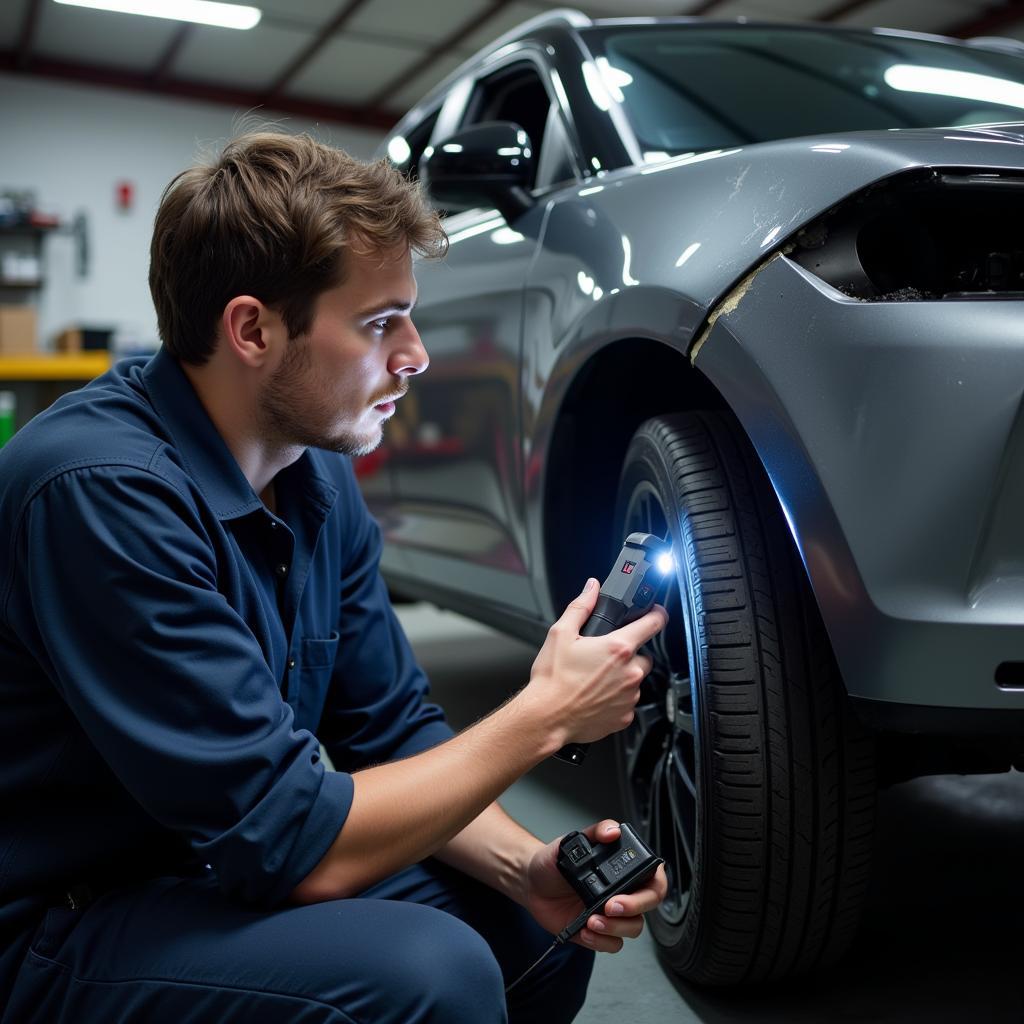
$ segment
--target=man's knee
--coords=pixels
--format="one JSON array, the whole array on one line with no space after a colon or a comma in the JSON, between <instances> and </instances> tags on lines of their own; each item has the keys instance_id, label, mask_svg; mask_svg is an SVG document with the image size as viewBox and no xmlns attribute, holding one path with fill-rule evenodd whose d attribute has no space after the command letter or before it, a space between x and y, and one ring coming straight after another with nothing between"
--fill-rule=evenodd
<instances>
[{"instance_id":1,"label":"man's knee","mask_svg":"<svg viewBox=\"0 0 1024 1024\"><path fill-rule=\"evenodd\" d=\"M408 1020L433 1024L449 1024L456 1021L471 1021L475 1024L497 1024L506 1020L504 984L500 968L488 944L475 930L461 921L441 911L433 911L431 927L406 938L403 944L403 959L396 966L406 992Z\"/></svg>"}]
</instances>

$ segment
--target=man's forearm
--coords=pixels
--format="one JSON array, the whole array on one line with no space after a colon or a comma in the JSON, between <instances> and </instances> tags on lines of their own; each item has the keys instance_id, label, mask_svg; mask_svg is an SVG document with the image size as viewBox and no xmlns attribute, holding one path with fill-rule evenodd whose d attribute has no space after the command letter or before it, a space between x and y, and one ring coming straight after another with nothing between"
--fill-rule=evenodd
<instances>
[{"instance_id":1,"label":"man's forearm","mask_svg":"<svg viewBox=\"0 0 1024 1024\"><path fill-rule=\"evenodd\" d=\"M598 581L592 580L552 627L534 663L529 684L506 705L451 740L405 760L379 765L353 775L354 795L347 819L322 861L293 891L294 900L309 902L353 896L383 878L440 850L482 814L511 783L570 741L593 742L632 722L642 680L650 671L651 661L637 650L665 625L667 615L660 607L606 636L582 637L578 633L595 607ZM494 872L499 885L510 885L508 865ZM466 842L456 843L452 855L466 859ZM485 858L473 860L475 870L488 870ZM492 864L498 863L496 850L491 852ZM502 818L502 830L510 825Z\"/></svg>"},{"instance_id":2,"label":"man's forearm","mask_svg":"<svg viewBox=\"0 0 1024 1024\"><path fill-rule=\"evenodd\" d=\"M303 903L352 896L400 869L438 852L487 810L482 832L487 832L487 822L500 822L504 834L510 835L511 818L488 808L510 784L565 743L564 731L524 692L483 720L443 744L402 761L379 765L354 774L354 798L342 831L318 866L295 890L292 898ZM512 864L498 866L496 846L493 873L482 854L475 859L466 852L467 840L455 843L451 856L466 863L476 860L473 870L460 864L462 870L492 872L488 884L510 885ZM524 844L521 832L516 834L515 851Z\"/></svg>"},{"instance_id":3,"label":"man's forearm","mask_svg":"<svg viewBox=\"0 0 1024 1024\"><path fill-rule=\"evenodd\" d=\"M524 887L528 862L533 854L545 845L508 815L498 803L493 803L435 854L438 859L496 889L520 904L525 902Z\"/></svg>"}]
</instances>

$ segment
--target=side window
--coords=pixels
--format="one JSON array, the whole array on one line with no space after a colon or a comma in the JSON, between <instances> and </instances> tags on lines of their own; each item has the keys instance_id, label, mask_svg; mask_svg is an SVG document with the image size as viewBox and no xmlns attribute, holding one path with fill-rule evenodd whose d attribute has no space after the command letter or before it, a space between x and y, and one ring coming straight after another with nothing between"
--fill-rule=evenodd
<instances>
[{"instance_id":1,"label":"side window","mask_svg":"<svg viewBox=\"0 0 1024 1024\"><path fill-rule=\"evenodd\" d=\"M392 163L411 180L416 180L419 175L419 161L430 140L431 135L441 110L436 110L425 120L403 135L394 135L387 142L387 154Z\"/></svg>"},{"instance_id":2,"label":"side window","mask_svg":"<svg viewBox=\"0 0 1024 1024\"><path fill-rule=\"evenodd\" d=\"M503 68L478 82L468 105L464 127L488 121L508 121L516 123L526 131L535 151L535 179L530 185L534 188L544 188L560 182L573 180L576 176L571 144L556 105L552 101L543 83L537 66L530 60Z\"/></svg>"}]
</instances>

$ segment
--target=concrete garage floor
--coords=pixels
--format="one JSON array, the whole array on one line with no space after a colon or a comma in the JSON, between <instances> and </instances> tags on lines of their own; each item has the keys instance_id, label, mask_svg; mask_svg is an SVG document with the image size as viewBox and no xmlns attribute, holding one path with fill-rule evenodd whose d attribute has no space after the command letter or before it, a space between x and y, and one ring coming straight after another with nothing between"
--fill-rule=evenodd
<instances>
[{"instance_id":1,"label":"concrete garage floor","mask_svg":"<svg viewBox=\"0 0 1024 1024\"><path fill-rule=\"evenodd\" d=\"M672 984L660 969L647 934L614 956L599 956L587 1004L578 1019L579 1024L620 1024L624 1019L642 1024L819 1024L867 1022L874 1024L995 1024L1024 1022L1024 774L982 777L941 777L916 780L881 793L874 889L858 942L840 968L800 983L729 994ZM397 609L420 659L432 680L434 696L457 728L470 724L526 682L536 650L463 618L425 605L402 605ZM543 764L510 790L502 802L508 811L545 841L602 817L622 815L611 745L599 744L581 770L553 762Z\"/></svg>"}]
</instances>

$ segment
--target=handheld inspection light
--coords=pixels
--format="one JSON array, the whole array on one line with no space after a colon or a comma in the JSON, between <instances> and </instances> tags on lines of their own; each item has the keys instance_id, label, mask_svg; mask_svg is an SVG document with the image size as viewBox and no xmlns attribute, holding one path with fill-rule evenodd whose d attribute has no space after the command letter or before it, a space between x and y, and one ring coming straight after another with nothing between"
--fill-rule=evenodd
<instances>
[{"instance_id":1,"label":"handheld inspection light","mask_svg":"<svg viewBox=\"0 0 1024 1024\"><path fill-rule=\"evenodd\" d=\"M652 608L659 596L663 596L674 566L670 543L653 534L631 533L627 539L602 587L593 612L580 631L580 636L597 636L606 634L640 617ZM570 743L560 749L554 756L570 764L581 765L585 759L589 744Z\"/></svg>"}]
</instances>

